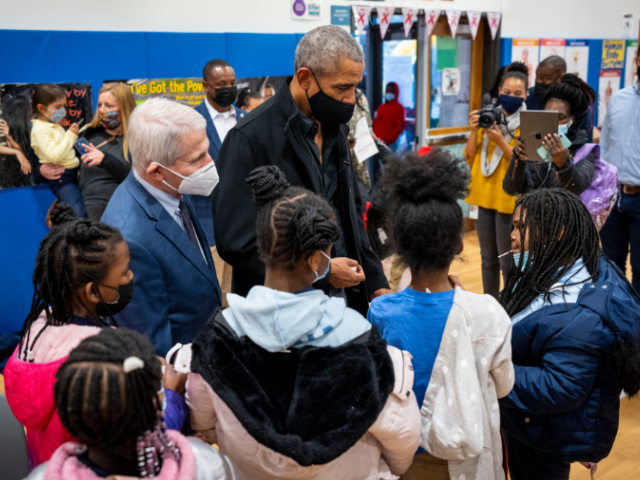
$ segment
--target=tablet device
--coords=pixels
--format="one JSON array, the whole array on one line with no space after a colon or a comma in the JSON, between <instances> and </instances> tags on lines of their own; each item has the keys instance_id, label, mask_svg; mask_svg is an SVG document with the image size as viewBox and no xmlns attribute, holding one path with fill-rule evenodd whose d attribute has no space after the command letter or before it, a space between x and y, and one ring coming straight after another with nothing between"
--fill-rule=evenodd
<instances>
[{"instance_id":1,"label":"tablet device","mask_svg":"<svg viewBox=\"0 0 640 480\"><path fill-rule=\"evenodd\" d=\"M542 141L547 134L558 133L558 111L523 111L520 115L520 136L525 146L525 150L528 160L542 162L547 160L538 154L538 150L542 145Z\"/></svg>"}]
</instances>

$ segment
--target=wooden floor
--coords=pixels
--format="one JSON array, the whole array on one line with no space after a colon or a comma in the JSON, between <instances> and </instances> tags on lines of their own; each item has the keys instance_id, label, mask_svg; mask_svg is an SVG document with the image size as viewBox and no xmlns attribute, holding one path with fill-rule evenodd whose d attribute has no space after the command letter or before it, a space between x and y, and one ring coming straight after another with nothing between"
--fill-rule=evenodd
<instances>
[{"instance_id":1,"label":"wooden floor","mask_svg":"<svg viewBox=\"0 0 640 480\"><path fill-rule=\"evenodd\" d=\"M602 461L595 476L596 480L640 480L640 400L623 398L621 401L620 426L617 438L610 456ZM482 285L480 267L480 253L477 236L474 231L465 234L465 249L460 258L454 261L450 272L458 276L467 290L482 294ZM588 470L577 464L572 467L570 480L588 480L590 476ZM410 276L407 270L401 282L401 288L409 284ZM391 260L386 260L383 264L388 275ZM4 393L4 382L0 374L0 393Z\"/></svg>"},{"instance_id":2,"label":"wooden floor","mask_svg":"<svg viewBox=\"0 0 640 480\"><path fill-rule=\"evenodd\" d=\"M611 454L599 464L595 480L640 480L640 400L624 398L621 401L620 424L619 431ZM480 264L480 249L475 231L466 233L463 253L452 265L450 273L458 276L466 290L483 294ZM590 480L590 474L588 470L579 464L573 464L571 473L570 480ZM400 290L410 283L410 275L407 269L400 283ZM390 260L388 259L383 262L387 275L389 274Z\"/></svg>"}]
</instances>

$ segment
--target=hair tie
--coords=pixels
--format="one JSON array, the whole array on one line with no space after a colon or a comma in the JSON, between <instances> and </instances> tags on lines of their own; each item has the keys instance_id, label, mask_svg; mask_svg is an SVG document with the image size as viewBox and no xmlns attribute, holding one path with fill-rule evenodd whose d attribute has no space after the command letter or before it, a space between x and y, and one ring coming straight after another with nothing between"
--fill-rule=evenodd
<instances>
[{"instance_id":1,"label":"hair tie","mask_svg":"<svg viewBox=\"0 0 640 480\"><path fill-rule=\"evenodd\" d=\"M124 360L123 365L123 369L125 374L135 370L144 368L144 362L139 357L131 356Z\"/></svg>"}]
</instances>

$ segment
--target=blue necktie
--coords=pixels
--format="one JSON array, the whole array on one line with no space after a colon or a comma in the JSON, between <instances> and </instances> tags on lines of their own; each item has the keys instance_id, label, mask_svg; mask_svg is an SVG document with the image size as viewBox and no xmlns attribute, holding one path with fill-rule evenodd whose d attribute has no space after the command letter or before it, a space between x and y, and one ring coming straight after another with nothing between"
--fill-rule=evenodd
<instances>
[{"instance_id":1,"label":"blue necktie","mask_svg":"<svg viewBox=\"0 0 640 480\"><path fill-rule=\"evenodd\" d=\"M191 213L186 203L182 197L181 197L179 201L179 213L182 220L187 233L189 237L196 247L200 250L200 248L192 218Z\"/></svg>"}]
</instances>

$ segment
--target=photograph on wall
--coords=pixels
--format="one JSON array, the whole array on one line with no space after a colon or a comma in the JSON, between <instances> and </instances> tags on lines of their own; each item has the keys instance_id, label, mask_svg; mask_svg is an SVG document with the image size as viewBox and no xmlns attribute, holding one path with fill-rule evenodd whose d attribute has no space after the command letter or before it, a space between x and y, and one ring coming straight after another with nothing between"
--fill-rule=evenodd
<instances>
[{"instance_id":1,"label":"photograph on wall","mask_svg":"<svg viewBox=\"0 0 640 480\"><path fill-rule=\"evenodd\" d=\"M535 82L535 71L539 62L539 39L513 39L512 48L512 62L519 61L523 62L529 68L529 85L533 85Z\"/></svg>"},{"instance_id":2,"label":"photograph on wall","mask_svg":"<svg viewBox=\"0 0 640 480\"><path fill-rule=\"evenodd\" d=\"M442 72L442 94L446 96L453 95L457 96L460 90L460 68L445 68Z\"/></svg>"},{"instance_id":3,"label":"photograph on wall","mask_svg":"<svg viewBox=\"0 0 640 480\"><path fill-rule=\"evenodd\" d=\"M541 61L551 56L558 56L565 59L565 49L566 39L540 39L540 59Z\"/></svg>"},{"instance_id":4,"label":"photograph on wall","mask_svg":"<svg viewBox=\"0 0 640 480\"><path fill-rule=\"evenodd\" d=\"M635 62L638 46L638 40L628 40L626 47L626 54L625 77L625 82L624 86L627 87L631 86L638 82L637 68Z\"/></svg>"},{"instance_id":5,"label":"photograph on wall","mask_svg":"<svg viewBox=\"0 0 640 480\"><path fill-rule=\"evenodd\" d=\"M588 76L589 56L589 45L587 40L567 40L565 50L565 59L567 66L567 73L571 73L576 75L586 81Z\"/></svg>"},{"instance_id":6,"label":"photograph on wall","mask_svg":"<svg viewBox=\"0 0 640 480\"><path fill-rule=\"evenodd\" d=\"M624 68L625 47L626 47L624 40L604 40L603 43L601 67L601 70L621 69Z\"/></svg>"},{"instance_id":7,"label":"photograph on wall","mask_svg":"<svg viewBox=\"0 0 640 480\"><path fill-rule=\"evenodd\" d=\"M30 126L32 115L31 98L36 84L2 84L0 88L0 117L8 126L10 138L3 137L1 142L7 145L13 141L11 147L16 148L17 145L30 165L32 170L38 167L39 163L37 158L31 147ZM66 129L73 123L80 123L81 127L89 123L93 117L91 83L60 83L56 84L64 89L67 97L66 117L58 124ZM16 155L0 155L0 189L33 185L33 173L25 174Z\"/></svg>"},{"instance_id":8,"label":"photograph on wall","mask_svg":"<svg viewBox=\"0 0 640 480\"><path fill-rule=\"evenodd\" d=\"M620 89L621 75L620 70L604 70L600 72L600 76L598 94L599 98L598 109L598 126L602 126L611 97L615 93Z\"/></svg>"}]
</instances>

